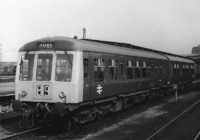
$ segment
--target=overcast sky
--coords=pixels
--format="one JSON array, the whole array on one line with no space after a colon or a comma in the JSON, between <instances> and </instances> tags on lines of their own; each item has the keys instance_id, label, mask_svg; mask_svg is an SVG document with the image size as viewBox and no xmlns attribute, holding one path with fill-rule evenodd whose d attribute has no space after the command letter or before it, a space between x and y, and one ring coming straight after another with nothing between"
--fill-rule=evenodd
<instances>
[{"instance_id":1,"label":"overcast sky","mask_svg":"<svg viewBox=\"0 0 200 140\"><path fill-rule=\"evenodd\" d=\"M16 61L18 49L25 43L47 36L61 36L72 37L76 35L80 38L82 38L82 31L85 27L87 31L87 38L128 43L144 47L168 52L176 54L191 54L191 48L200 44L200 0L0 0L0 42L2 45L3 61Z\"/></svg>"}]
</instances>

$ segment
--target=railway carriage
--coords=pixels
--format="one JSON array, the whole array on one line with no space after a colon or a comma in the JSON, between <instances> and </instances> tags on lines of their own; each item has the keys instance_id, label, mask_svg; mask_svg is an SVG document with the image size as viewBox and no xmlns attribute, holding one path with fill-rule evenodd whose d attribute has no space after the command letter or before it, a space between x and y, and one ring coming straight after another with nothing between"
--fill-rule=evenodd
<instances>
[{"instance_id":1,"label":"railway carriage","mask_svg":"<svg viewBox=\"0 0 200 140\"><path fill-rule=\"evenodd\" d=\"M170 83L182 83L184 87L185 84L183 83L189 84L187 83L192 83L189 81L193 81L195 77L195 66L194 61L193 61L189 59L177 57L171 56L165 56L169 59L170 63L170 74L169 79L170 77Z\"/></svg>"},{"instance_id":2,"label":"railway carriage","mask_svg":"<svg viewBox=\"0 0 200 140\"><path fill-rule=\"evenodd\" d=\"M20 48L19 53L16 76L15 82L16 84L15 97L16 101L13 102L13 107L14 111L23 112L23 116L31 116L31 114L44 122L48 117L46 116L66 116L70 128L72 122L76 126L83 123L94 120L96 117L100 119L109 112L115 112L151 97L161 95L171 89L173 84L189 83L193 80L194 70L194 62L185 58L180 58L177 56L168 56L160 53L138 49L124 47L95 42L93 41L73 39L65 37L50 37L37 40L29 43Z\"/></svg>"}]
</instances>

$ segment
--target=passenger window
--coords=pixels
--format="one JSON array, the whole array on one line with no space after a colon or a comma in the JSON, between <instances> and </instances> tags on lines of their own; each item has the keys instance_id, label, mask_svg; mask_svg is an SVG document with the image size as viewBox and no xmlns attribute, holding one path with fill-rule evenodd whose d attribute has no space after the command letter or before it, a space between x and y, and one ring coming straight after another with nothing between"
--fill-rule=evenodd
<instances>
[{"instance_id":1,"label":"passenger window","mask_svg":"<svg viewBox=\"0 0 200 140\"><path fill-rule=\"evenodd\" d=\"M94 58L94 78L95 82L100 82L104 81L104 77L105 65L104 59Z\"/></svg>"},{"instance_id":2,"label":"passenger window","mask_svg":"<svg viewBox=\"0 0 200 140\"><path fill-rule=\"evenodd\" d=\"M155 66L155 76L159 75L158 74L158 65L156 61Z\"/></svg>"},{"instance_id":3,"label":"passenger window","mask_svg":"<svg viewBox=\"0 0 200 140\"><path fill-rule=\"evenodd\" d=\"M187 65L187 74L189 74L189 65Z\"/></svg>"},{"instance_id":4,"label":"passenger window","mask_svg":"<svg viewBox=\"0 0 200 140\"><path fill-rule=\"evenodd\" d=\"M180 65L179 72L181 76L183 73L183 65L181 63Z\"/></svg>"},{"instance_id":5,"label":"passenger window","mask_svg":"<svg viewBox=\"0 0 200 140\"><path fill-rule=\"evenodd\" d=\"M152 69L151 70L152 72L152 76L155 77L155 65L153 61L151 64Z\"/></svg>"},{"instance_id":6,"label":"passenger window","mask_svg":"<svg viewBox=\"0 0 200 140\"><path fill-rule=\"evenodd\" d=\"M147 77L147 69L146 62L143 62L142 65L142 77L145 78Z\"/></svg>"},{"instance_id":7,"label":"passenger window","mask_svg":"<svg viewBox=\"0 0 200 140\"><path fill-rule=\"evenodd\" d=\"M58 81L65 81L69 82L71 81L72 71L73 55L71 54L59 54L57 55L56 66L56 75L55 80Z\"/></svg>"},{"instance_id":8,"label":"passenger window","mask_svg":"<svg viewBox=\"0 0 200 140\"><path fill-rule=\"evenodd\" d=\"M121 76L124 76L124 65L123 67L124 62L122 60L120 64L121 68Z\"/></svg>"},{"instance_id":9,"label":"passenger window","mask_svg":"<svg viewBox=\"0 0 200 140\"><path fill-rule=\"evenodd\" d=\"M183 65L183 69L182 70L184 75L185 73L185 65Z\"/></svg>"},{"instance_id":10,"label":"passenger window","mask_svg":"<svg viewBox=\"0 0 200 140\"><path fill-rule=\"evenodd\" d=\"M140 78L140 70L139 61L135 61L135 76L136 78Z\"/></svg>"},{"instance_id":11,"label":"passenger window","mask_svg":"<svg viewBox=\"0 0 200 140\"><path fill-rule=\"evenodd\" d=\"M118 68L117 64L117 60L109 59L109 76L110 80L117 80L117 72Z\"/></svg>"},{"instance_id":12,"label":"passenger window","mask_svg":"<svg viewBox=\"0 0 200 140\"><path fill-rule=\"evenodd\" d=\"M188 68L186 64L185 66L185 74L189 73L188 72Z\"/></svg>"},{"instance_id":13,"label":"passenger window","mask_svg":"<svg viewBox=\"0 0 200 140\"><path fill-rule=\"evenodd\" d=\"M28 81L32 80L33 70L34 59L34 55L32 54L25 54L27 55L22 55L21 58L20 67L20 71L19 80L22 81Z\"/></svg>"},{"instance_id":14,"label":"passenger window","mask_svg":"<svg viewBox=\"0 0 200 140\"><path fill-rule=\"evenodd\" d=\"M180 73L179 66L179 64L177 64L177 68L176 72L177 70L177 75L181 74Z\"/></svg>"},{"instance_id":15,"label":"passenger window","mask_svg":"<svg viewBox=\"0 0 200 140\"><path fill-rule=\"evenodd\" d=\"M51 75L52 61L53 55L51 54L39 54L38 57L37 61L37 65L36 80L39 81L50 81L51 79Z\"/></svg>"},{"instance_id":16,"label":"passenger window","mask_svg":"<svg viewBox=\"0 0 200 140\"><path fill-rule=\"evenodd\" d=\"M85 59L83 60L84 68L84 78L88 78L89 76L89 59Z\"/></svg>"},{"instance_id":17,"label":"passenger window","mask_svg":"<svg viewBox=\"0 0 200 140\"><path fill-rule=\"evenodd\" d=\"M176 75L177 71L176 73L176 69L177 65L175 63L174 65L174 75Z\"/></svg>"},{"instance_id":18,"label":"passenger window","mask_svg":"<svg viewBox=\"0 0 200 140\"><path fill-rule=\"evenodd\" d=\"M133 79L133 61L127 61L127 79Z\"/></svg>"},{"instance_id":19,"label":"passenger window","mask_svg":"<svg viewBox=\"0 0 200 140\"><path fill-rule=\"evenodd\" d=\"M147 76L148 78L151 77L151 62L148 62L147 65L148 69L147 67Z\"/></svg>"},{"instance_id":20,"label":"passenger window","mask_svg":"<svg viewBox=\"0 0 200 140\"><path fill-rule=\"evenodd\" d=\"M191 65L191 71L193 75L194 73L194 65Z\"/></svg>"},{"instance_id":21,"label":"passenger window","mask_svg":"<svg viewBox=\"0 0 200 140\"><path fill-rule=\"evenodd\" d=\"M162 65L163 64L159 63L159 75L162 76Z\"/></svg>"}]
</instances>

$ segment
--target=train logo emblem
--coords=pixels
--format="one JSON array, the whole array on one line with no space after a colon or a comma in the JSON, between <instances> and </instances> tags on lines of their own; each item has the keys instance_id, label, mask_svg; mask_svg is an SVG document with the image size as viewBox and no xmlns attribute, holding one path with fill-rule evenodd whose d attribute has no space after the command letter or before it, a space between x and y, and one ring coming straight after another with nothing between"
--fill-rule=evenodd
<instances>
[{"instance_id":1,"label":"train logo emblem","mask_svg":"<svg viewBox=\"0 0 200 140\"><path fill-rule=\"evenodd\" d=\"M100 95L102 91L102 86L98 85L97 90L97 91Z\"/></svg>"}]
</instances>

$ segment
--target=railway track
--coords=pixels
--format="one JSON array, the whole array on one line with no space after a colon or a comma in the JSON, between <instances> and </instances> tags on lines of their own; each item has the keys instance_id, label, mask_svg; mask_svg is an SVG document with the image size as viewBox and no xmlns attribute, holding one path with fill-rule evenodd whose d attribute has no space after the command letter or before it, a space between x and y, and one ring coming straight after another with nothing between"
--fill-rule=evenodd
<instances>
[{"instance_id":1,"label":"railway track","mask_svg":"<svg viewBox=\"0 0 200 140\"><path fill-rule=\"evenodd\" d=\"M77 131L73 132L68 132L59 136L57 136L54 138L51 139L81 139L84 137L88 138L87 137L87 135L91 134L91 132L97 132L102 126L102 128L106 126L106 127L110 125L116 124L119 120L112 121L114 120L114 119L117 115L126 116L126 117L130 115L131 114L136 114L142 110L146 109L144 108L149 108L149 106L153 106L157 105L156 102L159 104L160 101L160 103L163 102L165 100L167 100L173 98L173 95L170 95L170 96L162 98L160 98L160 100L155 99L154 101L153 99L151 103L149 103L149 102L143 105L139 106L135 107L137 108L132 108L125 111L121 112L118 113L113 116L107 118L100 122L97 122L95 123L82 128L83 132L80 132L80 130L77 134ZM188 107L187 111L183 111L186 112L190 110L190 108L189 108ZM194 106L198 104L199 104L200 101L194 105ZM110 123L113 121L113 124ZM191 108L192 110L192 107ZM85 132L86 131L88 132Z\"/></svg>"},{"instance_id":2,"label":"railway track","mask_svg":"<svg viewBox=\"0 0 200 140\"><path fill-rule=\"evenodd\" d=\"M20 114L16 112L12 112L14 111L10 112L1 112L0 115L0 121L4 120L5 119L9 119L20 116Z\"/></svg>"},{"instance_id":3,"label":"railway track","mask_svg":"<svg viewBox=\"0 0 200 140\"><path fill-rule=\"evenodd\" d=\"M52 136L47 136L55 130L53 126L53 130L49 131L50 130L45 130L47 134L46 136L44 132L43 132L42 136L40 136L40 134L33 132L40 129L40 127L17 133L6 137L0 138L0 140L3 139L21 139L26 138L30 136L34 138L38 137L43 137L43 135L48 139L52 140L63 139L77 139L81 138L91 132L99 131L97 130L101 127L102 127L110 125L116 123L116 119L115 120L112 118L116 118L116 115L118 116L117 119L122 118L129 115L137 112L141 110L142 109L146 108L149 106L156 104L156 102L153 102L153 100L149 102L141 105L139 105L133 108L129 108L122 112L122 111L117 113L114 115L109 115L106 117L101 121L96 121L88 124L84 126L79 129L76 129L69 131L66 132L67 128L66 127L65 132L57 134L56 134ZM164 97L158 102L162 102L160 101L170 97ZM156 98L154 101L157 100ZM83 131L86 130L86 132ZM41 130L42 131L45 129Z\"/></svg>"},{"instance_id":4,"label":"railway track","mask_svg":"<svg viewBox=\"0 0 200 140\"><path fill-rule=\"evenodd\" d=\"M0 138L0 140L14 139L20 139L24 137L28 134L35 132L37 130L41 129L41 127L37 127L37 128L30 129L22 132L17 133L7 136ZM27 138L27 137L26 136L26 138Z\"/></svg>"},{"instance_id":5,"label":"railway track","mask_svg":"<svg viewBox=\"0 0 200 140\"><path fill-rule=\"evenodd\" d=\"M199 140L200 138L200 130L196 136L195 136L194 140Z\"/></svg>"},{"instance_id":6,"label":"railway track","mask_svg":"<svg viewBox=\"0 0 200 140\"><path fill-rule=\"evenodd\" d=\"M109 123L114 120L112 116L107 118L106 118L102 121L94 122L86 126L85 126L80 130L74 130L66 132L62 134L57 135L48 137L47 135L47 138L52 140L53 139L80 139L84 136L88 135L88 133L97 131L101 126L107 126L109 121ZM149 102L145 104L138 106L134 108L128 109L124 112L125 111L117 113L119 116L121 113L121 116L128 116L128 114L133 114L137 112L143 108L148 107L148 106L156 104L163 101L163 100L167 100L165 99L170 97L169 96L165 96L167 97L164 97L152 100ZM27 133L29 135L31 133L39 129L40 128L35 129L35 128L30 130L18 133L7 137L1 138L0 139L14 139L22 137L26 137ZM81 131L85 131L86 130L91 132L83 132ZM174 96L171 93L170 98ZM11 117L13 117L12 116L11 112L9 112ZM38 134L34 134L32 135L36 135ZM1 113L0 116L2 115ZM115 123L117 122L112 122Z\"/></svg>"},{"instance_id":7,"label":"railway track","mask_svg":"<svg viewBox=\"0 0 200 140\"><path fill-rule=\"evenodd\" d=\"M154 140L160 138L158 137L162 137L163 134L166 133L169 128L173 126L177 123L180 121L178 120L184 119L185 115L187 115L191 111L197 107L197 105L198 105L200 104L200 100L199 100L193 104L188 108L180 114L173 119L158 130L146 139L147 140ZM197 140L197 139L198 137L199 136L195 136L197 137L195 140ZM198 135L200 135L199 133Z\"/></svg>"},{"instance_id":8,"label":"railway track","mask_svg":"<svg viewBox=\"0 0 200 140\"><path fill-rule=\"evenodd\" d=\"M171 96L169 97L170 96L166 97L159 98L162 99L157 101L159 102L153 102L158 99L156 99L141 105L142 104L139 104L133 108L130 108L126 109L123 111L113 114L107 116L102 120L101 121L97 120L88 124L84 126L79 129L75 129L70 131L66 131L67 129L67 127L66 127L62 130L61 131L59 127L58 130L59 130L57 134L56 133L57 127L48 127L40 130L39 129L40 129L40 127L25 131L14 134L0 139L28 139L26 138L35 139L39 139L40 137L45 138L50 140L65 139L80 139L85 136L92 132L96 132L97 131L103 127L115 124L117 122L125 117L126 117L132 114L135 114L140 111L151 106L159 103L163 101L161 100L166 100L166 98L171 98ZM39 132L38 134L38 131L35 131L38 130L40 131Z\"/></svg>"},{"instance_id":9,"label":"railway track","mask_svg":"<svg viewBox=\"0 0 200 140\"><path fill-rule=\"evenodd\" d=\"M82 139L82 137L86 136L92 132L96 132L101 128L108 126L113 125L120 120L122 120L128 116L131 116L132 114L136 114L142 110L149 107L149 106L153 106L160 103L165 100L172 97L171 94L170 96L166 96L159 99L161 100L155 99L153 100L144 104L139 104L133 108L128 108L120 112L113 114L107 116L107 117L100 121L93 122L87 125L82 127L81 129L69 131L65 133L54 136L48 139L52 140L63 139L68 139L73 140L78 139Z\"/></svg>"}]
</instances>

